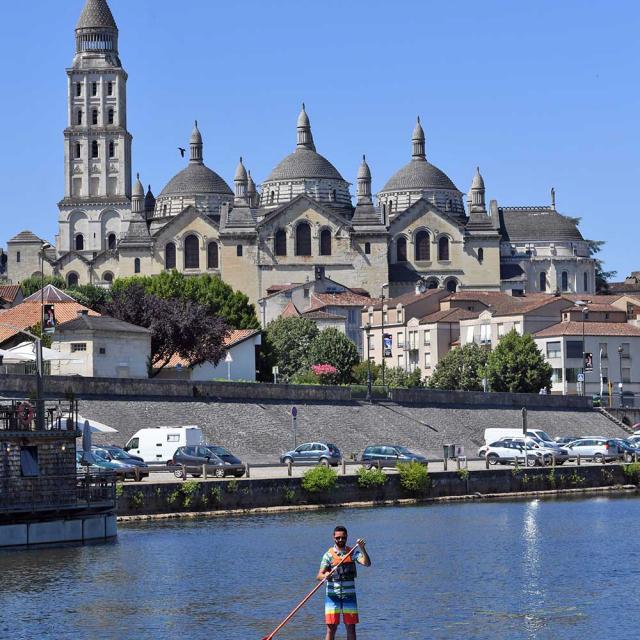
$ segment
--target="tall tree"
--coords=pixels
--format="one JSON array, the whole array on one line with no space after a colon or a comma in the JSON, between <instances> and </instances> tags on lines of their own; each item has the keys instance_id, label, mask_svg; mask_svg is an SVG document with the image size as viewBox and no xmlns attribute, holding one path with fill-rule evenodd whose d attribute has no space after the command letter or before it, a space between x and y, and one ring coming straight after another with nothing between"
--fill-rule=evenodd
<instances>
[{"instance_id":1,"label":"tall tree","mask_svg":"<svg viewBox=\"0 0 640 640\"><path fill-rule=\"evenodd\" d=\"M320 332L311 343L309 354L309 361L310 365L319 364L332 364L337 370L335 378L338 383L349 383L352 379L352 368L360 361L356 345L343 333L335 328L327 328Z\"/></svg>"},{"instance_id":2,"label":"tall tree","mask_svg":"<svg viewBox=\"0 0 640 640\"><path fill-rule=\"evenodd\" d=\"M267 325L263 338L263 350L266 360L264 369L270 371L271 366L278 366L280 375L287 380L300 370L308 367L312 363L309 358L311 345L313 341L319 333L317 325L311 320L303 318L291 317L293 318L278 318Z\"/></svg>"},{"instance_id":3,"label":"tall tree","mask_svg":"<svg viewBox=\"0 0 640 640\"><path fill-rule=\"evenodd\" d=\"M149 376L153 377L168 364L173 355L177 354L193 365L209 361L217 364L225 354L224 341L229 329L222 319L209 315L204 307L189 300L162 299L147 293L141 284L134 284L114 293L113 300L106 305L105 312L116 318L151 330L151 355L149 365Z\"/></svg>"},{"instance_id":4,"label":"tall tree","mask_svg":"<svg viewBox=\"0 0 640 640\"><path fill-rule=\"evenodd\" d=\"M482 380L485 374L485 369L488 357L488 350L474 343L450 350L439 362L428 382L428 386L435 389L477 391L483 390Z\"/></svg>"},{"instance_id":5,"label":"tall tree","mask_svg":"<svg viewBox=\"0 0 640 640\"><path fill-rule=\"evenodd\" d=\"M65 280L58 276L44 276L44 278L36 276L32 276L21 281L20 284L25 298L34 293L42 288L43 282L44 285L51 284L58 288L63 290L67 288L67 284Z\"/></svg>"},{"instance_id":6,"label":"tall tree","mask_svg":"<svg viewBox=\"0 0 640 640\"><path fill-rule=\"evenodd\" d=\"M490 353L487 363L487 377L491 391L518 393L537 393L543 388L549 388L551 384L552 368L545 360L541 352L530 334L520 335L514 329L503 336L495 349Z\"/></svg>"}]
</instances>

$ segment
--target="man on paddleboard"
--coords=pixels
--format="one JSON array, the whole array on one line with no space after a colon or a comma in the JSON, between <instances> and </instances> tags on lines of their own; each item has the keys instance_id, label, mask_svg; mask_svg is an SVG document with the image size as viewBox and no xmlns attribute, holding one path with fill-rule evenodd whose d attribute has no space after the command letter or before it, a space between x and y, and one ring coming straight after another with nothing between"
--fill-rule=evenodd
<instances>
[{"instance_id":1,"label":"man on paddleboard","mask_svg":"<svg viewBox=\"0 0 640 640\"><path fill-rule=\"evenodd\" d=\"M347 632L347 640L356 640L356 625L359 621L355 585L355 579L357 575L356 564L370 566L371 562L363 539L358 539L356 548L327 581L325 605L325 620L327 627L326 640L334 640L339 623L341 613ZM334 544L323 556L317 578L321 580L336 567L349 552L351 548L347 546L347 529L343 526L336 526L333 533Z\"/></svg>"}]
</instances>

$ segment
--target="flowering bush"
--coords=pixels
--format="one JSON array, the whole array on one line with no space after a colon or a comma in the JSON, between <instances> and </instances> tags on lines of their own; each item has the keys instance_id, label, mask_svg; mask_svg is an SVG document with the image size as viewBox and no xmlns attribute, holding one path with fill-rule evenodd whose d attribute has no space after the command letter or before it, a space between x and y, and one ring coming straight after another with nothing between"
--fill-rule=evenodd
<instances>
[{"instance_id":1,"label":"flowering bush","mask_svg":"<svg viewBox=\"0 0 640 640\"><path fill-rule=\"evenodd\" d=\"M335 384L337 375L337 368L330 364L326 363L320 364L315 364L310 367L311 371L319 378L321 384Z\"/></svg>"}]
</instances>

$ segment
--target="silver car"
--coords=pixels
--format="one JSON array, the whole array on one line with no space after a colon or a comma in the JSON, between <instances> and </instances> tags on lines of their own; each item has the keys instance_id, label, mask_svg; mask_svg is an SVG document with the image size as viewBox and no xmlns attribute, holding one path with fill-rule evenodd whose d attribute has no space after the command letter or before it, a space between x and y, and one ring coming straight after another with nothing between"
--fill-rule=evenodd
<instances>
[{"instance_id":1,"label":"silver car","mask_svg":"<svg viewBox=\"0 0 640 640\"><path fill-rule=\"evenodd\" d=\"M313 442L300 445L293 450L286 452L280 456L280 462L284 464L321 464L327 466L336 466L340 464L342 460L341 452L335 444L319 442Z\"/></svg>"},{"instance_id":2,"label":"silver car","mask_svg":"<svg viewBox=\"0 0 640 640\"><path fill-rule=\"evenodd\" d=\"M579 454L581 458L591 459L595 462L600 463L604 461L615 461L622 458L621 450L613 439L609 439L602 437L589 437L578 439L563 446L569 453L570 459L575 459Z\"/></svg>"},{"instance_id":3,"label":"silver car","mask_svg":"<svg viewBox=\"0 0 640 640\"><path fill-rule=\"evenodd\" d=\"M528 466L544 465L546 462L541 447L533 443L525 443L523 439L519 440L513 439L505 439L493 443L487 447L486 454L487 461L490 465L503 464L517 464L522 463Z\"/></svg>"}]
</instances>

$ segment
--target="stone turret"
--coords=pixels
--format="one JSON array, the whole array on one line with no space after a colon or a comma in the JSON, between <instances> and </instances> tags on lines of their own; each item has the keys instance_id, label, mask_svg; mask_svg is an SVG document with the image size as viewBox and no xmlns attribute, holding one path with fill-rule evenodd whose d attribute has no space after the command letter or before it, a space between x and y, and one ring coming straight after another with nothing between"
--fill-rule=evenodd
<instances>
[{"instance_id":1,"label":"stone turret","mask_svg":"<svg viewBox=\"0 0 640 640\"><path fill-rule=\"evenodd\" d=\"M425 134L420 122L420 118L418 115L417 121L412 134L412 158L424 159L426 158L425 149Z\"/></svg>"},{"instance_id":2,"label":"stone turret","mask_svg":"<svg viewBox=\"0 0 640 640\"><path fill-rule=\"evenodd\" d=\"M357 201L358 205L363 204L372 204L371 183L371 174L370 169L366 161L365 154L362 157L362 162L360 165L357 176Z\"/></svg>"},{"instance_id":3,"label":"stone turret","mask_svg":"<svg viewBox=\"0 0 640 640\"><path fill-rule=\"evenodd\" d=\"M248 180L248 175L241 156L234 177L235 189L235 201L241 200L243 202L247 200Z\"/></svg>"},{"instance_id":4,"label":"stone turret","mask_svg":"<svg viewBox=\"0 0 640 640\"><path fill-rule=\"evenodd\" d=\"M478 167L473 178L468 200L469 206L469 214L478 213L486 214L485 195L485 186L484 181Z\"/></svg>"},{"instance_id":5,"label":"stone turret","mask_svg":"<svg viewBox=\"0 0 640 640\"><path fill-rule=\"evenodd\" d=\"M196 119L190 139L190 163L203 165L203 140L200 132L198 128L198 123Z\"/></svg>"},{"instance_id":6,"label":"stone turret","mask_svg":"<svg viewBox=\"0 0 640 640\"><path fill-rule=\"evenodd\" d=\"M297 148L302 148L316 151L310 124L310 121L305 109L305 105L303 102L302 108L297 121Z\"/></svg>"}]
</instances>

